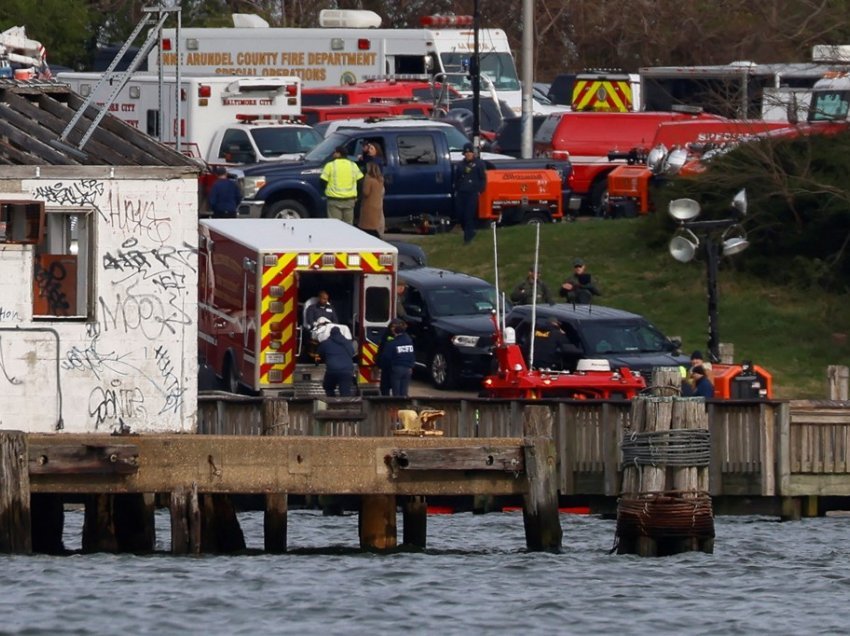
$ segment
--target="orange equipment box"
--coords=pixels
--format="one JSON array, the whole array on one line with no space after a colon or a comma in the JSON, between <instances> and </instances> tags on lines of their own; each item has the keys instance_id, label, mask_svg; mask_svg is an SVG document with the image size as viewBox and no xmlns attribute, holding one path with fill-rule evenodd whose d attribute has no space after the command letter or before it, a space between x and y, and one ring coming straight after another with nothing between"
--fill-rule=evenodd
<instances>
[{"instance_id":1,"label":"orange equipment box","mask_svg":"<svg viewBox=\"0 0 850 636\"><path fill-rule=\"evenodd\" d=\"M772 375L763 368L757 365L745 364L712 364L712 372L714 381L715 397L725 399L773 399Z\"/></svg>"},{"instance_id":2,"label":"orange equipment box","mask_svg":"<svg viewBox=\"0 0 850 636\"><path fill-rule=\"evenodd\" d=\"M558 171L547 169L496 169L487 171L487 183L485 191L479 196L479 219L507 223L558 220L563 217L562 191L562 182Z\"/></svg>"}]
</instances>

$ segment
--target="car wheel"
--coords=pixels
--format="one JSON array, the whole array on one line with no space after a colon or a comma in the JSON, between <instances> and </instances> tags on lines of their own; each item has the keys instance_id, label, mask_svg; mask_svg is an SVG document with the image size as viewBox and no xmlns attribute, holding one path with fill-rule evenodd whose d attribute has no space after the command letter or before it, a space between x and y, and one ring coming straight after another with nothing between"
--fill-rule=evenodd
<instances>
[{"instance_id":1,"label":"car wheel","mask_svg":"<svg viewBox=\"0 0 850 636\"><path fill-rule=\"evenodd\" d=\"M297 201L288 199L284 199L276 202L266 207L263 212L263 218L270 218L285 219L289 220L294 219L309 218L309 215L304 205Z\"/></svg>"},{"instance_id":2,"label":"car wheel","mask_svg":"<svg viewBox=\"0 0 850 636\"><path fill-rule=\"evenodd\" d=\"M431 382L437 389L449 389L454 387L456 383L456 372L451 363L450 357L446 351L441 349L434 353L429 366Z\"/></svg>"}]
</instances>

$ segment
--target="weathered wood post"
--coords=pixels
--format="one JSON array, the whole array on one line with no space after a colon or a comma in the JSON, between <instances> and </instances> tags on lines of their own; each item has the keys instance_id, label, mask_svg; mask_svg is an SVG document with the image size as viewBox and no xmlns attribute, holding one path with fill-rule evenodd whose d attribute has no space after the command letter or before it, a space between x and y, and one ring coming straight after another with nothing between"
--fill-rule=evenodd
<instances>
[{"instance_id":1,"label":"weathered wood post","mask_svg":"<svg viewBox=\"0 0 850 636\"><path fill-rule=\"evenodd\" d=\"M713 551L714 526L710 497L706 491L710 458L710 438L704 400L700 398L640 396L632 401L632 429L625 432L621 446L624 465L623 492L618 503L617 534L617 553L646 556L668 555L691 550Z\"/></svg>"},{"instance_id":2,"label":"weathered wood post","mask_svg":"<svg viewBox=\"0 0 850 636\"><path fill-rule=\"evenodd\" d=\"M553 417L548 406L526 406L523 410L523 445L526 475L528 480L528 492L524 497L523 516L527 549L533 551L561 551L563 535L559 516L557 482L557 454L553 436Z\"/></svg>"},{"instance_id":3,"label":"weathered wood post","mask_svg":"<svg viewBox=\"0 0 850 636\"><path fill-rule=\"evenodd\" d=\"M359 517L359 526L360 548L366 550L387 550L395 548L397 543L396 496L392 495L362 495L361 500L361 505Z\"/></svg>"},{"instance_id":4,"label":"weathered wood post","mask_svg":"<svg viewBox=\"0 0 850 636\"><path fill-rule=\"evenodd\" d=\"M82 552L129 552L140 553L153 551L155 542L153 499L141 494L97 494L86 497L82 544Z\"/></svg>"},{"instance_id":5,"label":"weathered wood post","mask_svg":"<svg viewBox=\"0 0 850 636\"><path fill-rule=\"evenodd\" d=\"M273 553L282 553L287 551L288 499L287 493L266 493L265 498L264 521L264 547L266 552ZM263 403L262 420L262 427L263 435L273 436L286 434L290 423L287 401L278 399L265 399Z\"/></svg>"},{"instance_id":6,"label":"weathered wood post","mask_svg":"<svg viewBox=\"0 0 850 636\"><path fill-rule=\"evenodd\" d=\"M404 502L402 506L403 516L403 544L423 549L426 547L427 533L427 504L425 496L410 496Z\"/></svg>"},{"instance_id":7,"label":"weathered wood post","mask_svg":"<svg viewBox=\"0 0 850 636\"><path fill-rule=\"evenodd\" d=\"M170 493L171 541L173 554L201 554L201 516L197 489L197 485L193 484L190 488L181 487Z\"/></svg>"},{"instance_id":8,"label":"weathered wood post","mask_svg":"<svg viewBox=\"0 0 850 636\"><path fill-rule=\"evenodd\" d=\"M229 494L209 493L201 496L199 501L202 517L201 550L207 553L232 553L245 550L246 545L243 532L239 524L234 507Z\"/></svg>"},{"instance_id":9,"label":"weathered wood post","mask_svg":"<svg viewBox=\"0 0 850 636\"><path fill-rule=\"evenodd\" d=\"M58 555L66 552L63 541L64 519L64 508L62 496L58 494L40 493L32 493L31 498L31 508L30 513L32 529L32 552L37 553Z\"/></svg>"},{"instance_id":10,"label":"weathered wood post","mask_svg":"<svg viewBox=\"0 0 850 636\"><path fill-rule=\"evenodd\" d=\"M30 507L30 487L28 467L28 451L25 433L18 431L0 431L0 553L13 553L30 554L32 550L32 541Z\"/></svg>"},{"instance_id":11,"label":"weathered wood post","mask_svg":"<svg viewBox=\"0 0 850 636\"><path fill-rule=\"evenodd\" d=\"M850 391L848 391L848 384L850 384L850 367L841 365L828 365L827 371L829 391L828 400L845 401L850 399Z\"/></svg>"}]
</instances>

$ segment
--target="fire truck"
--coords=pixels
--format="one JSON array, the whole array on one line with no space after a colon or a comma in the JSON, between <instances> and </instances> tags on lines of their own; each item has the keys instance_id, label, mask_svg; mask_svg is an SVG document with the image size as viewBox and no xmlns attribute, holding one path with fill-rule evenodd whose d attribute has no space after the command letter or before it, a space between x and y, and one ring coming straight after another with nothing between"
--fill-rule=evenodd
<instances>
[{"instance_id":1,"label":"fire truck","mask_svg":"<svg viewBox=\"0 0 850 636\"><path fill-rule=\"evenodd\" d=\"M324 10L319 13L319 28L276 28L254 14L233 14L234 27L180 29L178 42L176 29L168 28L162 30L161 50L154 48L148 56L147 70L155 71L162 66L167 73L174 73L179 57L183 71L194 74L300 77L304 86L344 85L364 81L368 76L405 74L428 75L439 81L448 81L462 94L471 95L470 63L474 50L473 16L423 16L420 21L421 28L394 29L380 28L381 18L372 11ZM482 90L492 89L519 114L522 106L521 88L507 36L502 29L484 28L478 30Z\"/></svg>"},{"instance_id":2,"label":"fire truck","mask_svg":"<svg viewBox=\"0 0 850 636\"><path fill-rule=\"evenodd\" d=\"M376 356L379 343L395 311L398 248L337 219L213 219L200 221L198 257L199 273L199 362L212 370L230 392L247 391L296 396L320 394L324 368L315 358L316 341L323 337L305 323L306 310L322 290L328 292L342 332L353 336L356 352L357 384L361 393L377 392Z\"/></svg>"},{"instance_id":3,"label":"fire truck","mask_svg":"<svg viewBox=\"0 0 850 636\"><path fill-rule=\"evenodd\" d=\"M572 110L576 112L630 112L639 110L640 100L640 79L638 75L600 70L582 72L576 76L573 86L571 105Z\"/></svg>"},{"instance_id":4,"label":"fire truck","mask_svg":"<svg viewBox=\"0 0 850 636\"><path fill-rule=\"evenodd\" d=\"M221 77L183 76L180 80L180 150L186 155L200 159L210 164L242 164L300 157L321 141L310 128L295 121L301 114L300 80L296 77ZM156 74L138 73L132 76L109 107L110 113L132 126L173 146L178 136L176 82L176 76L164 76L162 80L162 95L160 99L160 80ZM87 98L97 86L102 73L60 73L57 77L82 96ZM103 97L97 102L102 105L113 88L105 82L100 89Z\"/></svg>"}]
</instances>

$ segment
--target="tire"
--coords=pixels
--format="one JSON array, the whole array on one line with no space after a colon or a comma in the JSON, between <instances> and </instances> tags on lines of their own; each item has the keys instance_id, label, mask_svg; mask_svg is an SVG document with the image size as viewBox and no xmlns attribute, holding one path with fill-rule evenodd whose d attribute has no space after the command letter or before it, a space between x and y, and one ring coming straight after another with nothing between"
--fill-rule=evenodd
<instances>
[{"instance_id":1,"label":"tire","mask_svg":"<svg viewBox=\"0 0 850 636\"><path fill-rule=\"evenodd\" d=\"M453 388L457 385L456 371L453 366L449 354L443 349L439 349L433 355L429 364L429 375L432 383L436 388L444 390Z\"/></svg>"},{"instance_id":2,"label":"tire","mask_svg":"<svg viewBox=\"0 0 850 636\"><path fill-rule=\"evenodd\" d=\"M289 220L294 219L309 218L310 216L305 206L296 200L290 199L283 199L265 207L263 213L263 218L270 218L285 219Z\"/></svg>"},{"instance_id":3,"label":"tire","mask_svg":"<svg viewBox=\"0 0 850 636\"><path fill-rule=\"evenodd\" d=\"M602 218L608 216L609 195L607 181L607 176L595 182L591 191L590 205L593 216Z\"/></svg>"}]
</instances>

